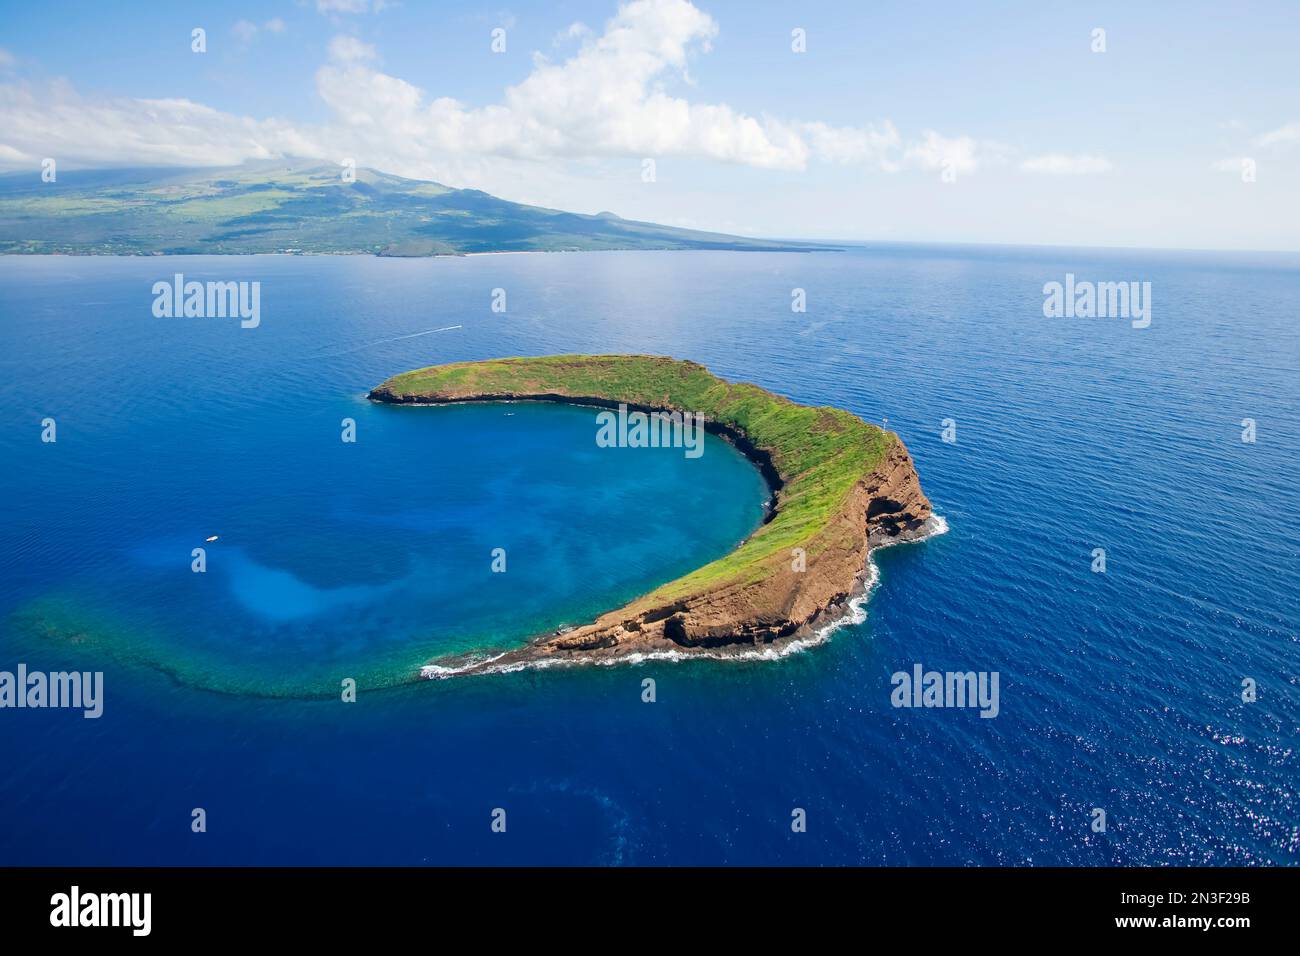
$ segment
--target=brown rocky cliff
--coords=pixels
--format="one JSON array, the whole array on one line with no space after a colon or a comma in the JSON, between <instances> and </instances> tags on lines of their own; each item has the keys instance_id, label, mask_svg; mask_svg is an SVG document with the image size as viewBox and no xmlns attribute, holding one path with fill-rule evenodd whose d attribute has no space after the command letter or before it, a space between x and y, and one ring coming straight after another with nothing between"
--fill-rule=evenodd
<instances>
[{"instance_id":1,"label":"brown rocky cliff","mask_svg":"<svg viewBox=\"0 0 1300 956\"><path fill-rule=\"evenodd\" d=\"M713 647L731 644L762 644L794 635L843 603L858 588L870 547L918 537L932 509L921 488L911 457L896 435L891 449L880 465L858 482L833 521L806 545L805 571L794 571L794 555L778 554L769 560L758 580L723 583L669 605L646 606L640 601L601 616L596 622L531 644L532 656L564 656L599 651L620 653L686 647Z\"/></svg>"}]
</instances>

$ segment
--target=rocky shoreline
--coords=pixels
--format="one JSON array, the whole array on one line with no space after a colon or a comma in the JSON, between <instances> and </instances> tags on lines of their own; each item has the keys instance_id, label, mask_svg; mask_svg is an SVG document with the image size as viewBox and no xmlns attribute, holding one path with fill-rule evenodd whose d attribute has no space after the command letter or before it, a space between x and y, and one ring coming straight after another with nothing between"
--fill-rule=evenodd
<instances>
[{"instance_id":1,"label":"rocky shoreline","mask_svg":"<svg viewBox=\"0 0 1300 956\"><path fill-rule=\"evenodd\" d=\"M805 539L765 556L753 572L696 587L664 599L665 586L579 627L537 637L521 647L487 659L463 658L434 661L422 670L425 677L581 662L600 663L629 658L691 655L742 656L751 651L774 651L810 636L849 612L848 602L861 593L870 551L876 547L923 538L934 529L930 503L922 491L910 454L896 434L885 432L885 454L855 479L837 508ZM620 405L619 395L587 395L550 391L477 390L462 388L404 390L385 383L368 394L372 401L393 404L438 405L491 402L542 401L610 408ZM710 419L706 428L731 442L763 472L774 497L759 533L764 532L784 508L786 491L801 476L784 473L782 449L762 446L734 423ZM670 400L658 405L628 400L628 408L646 411L684 411Z\"/></svg>"}]
</instances>

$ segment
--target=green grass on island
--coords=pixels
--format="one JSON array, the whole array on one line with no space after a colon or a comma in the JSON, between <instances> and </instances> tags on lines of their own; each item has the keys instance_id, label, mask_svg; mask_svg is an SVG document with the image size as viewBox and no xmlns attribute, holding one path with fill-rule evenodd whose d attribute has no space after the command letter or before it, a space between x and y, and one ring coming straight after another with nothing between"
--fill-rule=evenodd
<instances>
[{"instance_id":1,"label":"green grass on island","mask_svg":"<svg viewBox=\"0 0 1300 956\"><path fill-rule=\"evenodd\" d=\"M893 439L887 432L840 408L803 406L751 384L726 382L697 363L664 357L636 355L561 355L533 358L510 358L434 366L395 376L376 388L377 398L456 400L485 395L548 396L597 399L696 413L740 431L757 447L767 452L783 483L776 515L733 552L657 589L636 603L678 600L711 585L760 579L772 560L788 561L791 548L804 547L810 556L817 553L820 532L827 528L858 481L885 458Z\"/></svg>"}]
</instances>

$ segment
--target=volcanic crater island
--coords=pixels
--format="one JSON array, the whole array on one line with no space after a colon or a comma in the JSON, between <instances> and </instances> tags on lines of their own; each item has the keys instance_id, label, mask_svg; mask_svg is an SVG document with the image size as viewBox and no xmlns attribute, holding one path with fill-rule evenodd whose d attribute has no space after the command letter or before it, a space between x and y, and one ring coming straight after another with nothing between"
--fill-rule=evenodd
<instances>
[{"instance_id":1,"label":"volcanic crater island","mask_svg":"<svg viewBox=\"0 0 1300 956\"><path fill-rule=\"evenodd\" d=\"M847 616L849 600L863 588L871 548L922 538L939 529L902 439L840 408L803 406L752 384L726 382L696 362L650 355L559 355L444 364L396 375L368 393L373 402L403 405L539 401L654 413L703 415L705 429L735 444L764 474L772 496L762 525L731 552L583 625L535 637L522 646L491 657L444 658L422 668L425 677L581 661L602 662L645 656L740 653L785 645Z\"/></svg>"}]
</instances>

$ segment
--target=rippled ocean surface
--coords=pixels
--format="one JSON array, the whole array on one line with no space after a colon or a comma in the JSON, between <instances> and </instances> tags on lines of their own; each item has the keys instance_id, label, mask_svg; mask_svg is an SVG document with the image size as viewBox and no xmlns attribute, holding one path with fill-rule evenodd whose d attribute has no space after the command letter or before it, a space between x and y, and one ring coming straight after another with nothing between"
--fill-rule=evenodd
<instances>
[{"instance_id":1,"label":"rippled ocean surface","mask_svg":"<svg viewBox=\"0 0 1300 956\"><path fill-rule=\"evenodd\" d=\"M292 863L1294 864L1300 854L1296 743L1300 732L1300 256L880 245L836 254L586 253L413 260L314 257L0 258L0 669L103 669L107 699L98 721L71 711L0 710L0 864ZM393 373L437 362L558 352L646 352L688 358L807 403L840 405L901 434L948 534L881 552L866 620L782 661L669 663L560 669L382 687L419 660L581 621L734 546L761 520L762 481L730 447L712 440L703 457L595 455L589 411L547 407L375 408L363 393ZM154 319L151 286L179 271L190 279L261 281L261 327L242 331L232 319ZM1079 280L1152 282L1152 321L1044 318L1042 285L1070 273ZM1000 711L892 708L890 674L923 668L1000 673ZM311 696L352 666L363 684L356 704ZM206 574L190 573L190 550L212 534ZM490 573L491 550L506 547L508 573ZM343 417L357 420L357 444L338 440ZM207 810L208 833L190 832L194 807ZM56 419L58 442L40 442L43 418ZM791 312L792 289L806 290L807 313ZM507 811L507 833L491 832L493 809ZM807 832L791 832L793 809L806 811ZM643 678L655 678L657 701L642 702ZM496 288L509 296L505 314L490 310ZM1095 548L1106 549L1106 573L1092 573ZM1092 832L1093 809L1106 810L1106 832ZM1242 442L1243 419L1255 420L1256 442Z\"/></svg>"}]
</instances>

